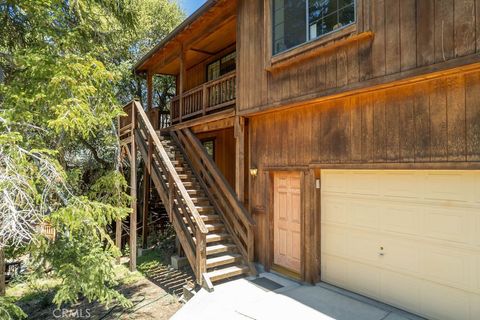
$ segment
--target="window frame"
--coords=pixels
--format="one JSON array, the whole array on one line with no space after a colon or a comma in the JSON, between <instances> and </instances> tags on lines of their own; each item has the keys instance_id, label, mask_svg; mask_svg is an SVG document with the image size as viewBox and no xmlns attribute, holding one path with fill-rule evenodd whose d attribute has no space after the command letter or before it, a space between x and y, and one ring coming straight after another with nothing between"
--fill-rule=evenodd
<instances>
[{"instance_id":1,"label":"window frame","mask_svg":"<svg viewBox=\"0 0 480 320\"><path fill-rule=\"evenodd\" d=\"M224 75L230 73L228 72L222 75L221 73L220 75L222 63L221 61L226 57L234 53L235 53L235 71L237 68L237 60L238 58L236 50L235 49L213 60L206 64L205 71L205 82L215 81L216 79L209 80L209 67L213 64L218 62L219 64L219 76L217 79L222 77ZM231 72L234 70L230 71Z\"/></svg>"},{"instance_id":2,"label":"window frame","mask_svg":"<svg viewBox=\"0 0 480 320\"><path fill-rule=\"evenodd\" d=\"M350 24L343 26L339 28L290 48L281 52L274 54L273 51L273 0L264 0L265 12L268 13L264 15L264 38L267 39L264 52L265 60L265 69L267 70L274 69L276 64L290 59L295 56L328 46L333 44L337 39L358 34L363 31L359 28L363 25L360 14L363 7L363 2L369 0L354 0L354 11L355 21ZM307 21L306 26L307 30L309 25Z\"/></svg>"}]
</instances>

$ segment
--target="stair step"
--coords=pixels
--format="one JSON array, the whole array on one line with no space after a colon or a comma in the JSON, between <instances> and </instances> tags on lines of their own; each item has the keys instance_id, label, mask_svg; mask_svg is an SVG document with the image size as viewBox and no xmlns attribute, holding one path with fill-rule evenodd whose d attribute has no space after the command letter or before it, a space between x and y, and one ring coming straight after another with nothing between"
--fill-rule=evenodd
<instances>
[{"instance_id":1,"label":"stair step","mask_svg":"<svg viewBox=\"0 0 480 320\"><path fill-rule=\"evenodd\" d=\"M220 217L216 214L200 214L200 218L205 222L209 222L216 221L220 220ZM183 218L184 222L187 223L187 222L186 218ZM193 217L190 218L193 220Z\"/></svg>"},{"instance_id":2,"label":"stair step","mask_svg":"<svg viewBox=\"0 0 480 320\"><path fill-rule=\"evenodd\" d=\"M220 253L232 251L236 249L236 246L233 244L214 244L216 245L207 246L206 251L207 249L207 255L212 255Z\"/></svg>"},{"instance_id":3,"label":"stair step","mask_svg":"<svg viewBox=\"0 0 480 320\"><path fill-rule=\"evenodd\" d=\"M207 244L208 243L215 242L230 239L230 235L228 234L223 233L221 234L210 233L206 235Z\"/></svg>"},{"instance_id":4,"label":"stair step","mask_svg":"<svg viewBox=\"0 0 480 320\"><path fill-rule=\"evenodd\" d=\"M224 224L222 223L207 223L205 224L209 232L214 231L219 231L224 229ZM190 227L187 227L187 228L191 234L192 233L192 229L191 231ZM184 222L186 223L185 219Z\"/></svg>"},{"instance_id":5,"label":"stair step","mask_svg":"<svg viewBox=\"0 0 480 320\"><path fill-rule=\"evenodd\" d=\"M210 281L214 282L222 280L231 277L247 273L249 269L247 266L241 265L243 266L233 266L216 270L214 271L208 272L207 275L210 279Z\"/></svg>"},{"instance_id":6,"label":"stair step","mask_svg":"<svg viewBox=\"0 0 480 320\"><path fill-rule=\"evenodd\" d=\"M207 268L212 268L229 264L239 261L242 257L238 254L226 254L221 256L210 258L209 257L206 261Z\"/></svg>"}]
</instances>

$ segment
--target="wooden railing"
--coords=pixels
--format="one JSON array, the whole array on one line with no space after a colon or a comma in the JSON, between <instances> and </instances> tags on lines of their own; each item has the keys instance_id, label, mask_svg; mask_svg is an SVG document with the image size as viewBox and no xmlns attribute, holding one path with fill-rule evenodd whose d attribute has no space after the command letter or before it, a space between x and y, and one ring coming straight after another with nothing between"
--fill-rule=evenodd
<instances>
[{"instance_id":1,"label":"wooden railing","mask_svg":"<svg viewBox=\"0 0 480 320\"><path fill-rule=\"evenodd\" d=\"M206 237L208 230L185 187L157 134L141 105L138 101L130 102L131 114L131 123L130 127L131 131L130 139L134 140L146 164L153 182L160 195L161 199L167 209L168 214L178 236L178 238L196 276L197 284L202 284L203 275L206 271ZM120 126L120 133L125 130Z\"/></svg>"},{"instance_id":2,"label":"wooden railing","mask_svg":"<svg viewBox=\"0 0 480 320\"><path fill-rule=\"evenodd\" d=\"M216 110L225 108L235 104L236 100L236 72L233 71L215 80L207 82L202 85L185 92L173 98L170 103L171 117L172 123L179 122L196 117L201 115L205 115Z\"/></svg>"},{"instance_id":3,"label":"wooden railing","mask_svg":"<svg viewBox=\"0 0 480 320\"><path fill-rule=\"evenodd\" d=\"M189 128L171 132L172 137L180 147L195 174L199 177L199 180L215 208L222 216L226 227L233 239L244 259L248 263L253 274L256 272L253 265L254 257L254 232L253 230L255 223L252 217L244 207L238 200L235 193L213 160L205 151L201 143Z\"/></svg>"}]
</instances>

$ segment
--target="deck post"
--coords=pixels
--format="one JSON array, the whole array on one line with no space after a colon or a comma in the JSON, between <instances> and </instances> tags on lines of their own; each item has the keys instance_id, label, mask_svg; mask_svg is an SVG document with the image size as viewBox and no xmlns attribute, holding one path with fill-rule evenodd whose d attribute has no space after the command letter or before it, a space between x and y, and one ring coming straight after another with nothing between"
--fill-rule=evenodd
<instances>
[{"instance_id":1,"label":"deck post","mask_svg":"<svg viewBox=\"0 0 480 320\"><path fill-rule=\"evenodd\" d=\"M240 202L244 202L244 198L245 170L245 121L243 117L236 116L234 123L235 145L235 156L236 160L235 173L235 190L238 198Z\"/></svg>"},{"instance_id":2,"label":"deck post","mask_svg":"<svg viewBox=\"0 0 480 320\"><path fill-rule=\"evenodd\" d=\"M147 248L148 228L149 203L150 197L150 178L149 169L147 168L148 164L146 164L144 170L143 196L142 217L142 248L145 249Z\"/></svg>"},{"instance_id":3,"label":"deck post","mask_svg":"<svg viewBox=\"0 0 480 320\"><path fill-rule=\"evenodd\" d=\"M179 92L179 122L182 122L182 119L184 111L184 103L183 99L184 85L186 72L185 57L185 52L183 46L181 47L180 64L180 73L178 78L179 80L178 88Z\"/></svg>"},{"instance_id":4,"label":"deck post","mask_svg":"<svg viewBox=\"0 0 480 320\"><path fill-rule=\"evenodd\" d=\"M148 72L147 75L147 114L153 107L153 74L150 72Z\"/></svg>"},{"instance_id":5,"label":"deck post","mask_svg":"<svg viewBox=\"0 0 480 320\"><path fill-rule=\"evenodd\" d=\"M135 137L136 121L136 105L133 103L132 110L131 149L131 166L130 170L131 176L130 182L131 192L131 207L132 211L130 217L130 236L129 240L130 248L130 259L129 268L132 272L136 271L137 245L137 173L137 161L136 156L137 154Z\"/></svg>"}]
</instances>

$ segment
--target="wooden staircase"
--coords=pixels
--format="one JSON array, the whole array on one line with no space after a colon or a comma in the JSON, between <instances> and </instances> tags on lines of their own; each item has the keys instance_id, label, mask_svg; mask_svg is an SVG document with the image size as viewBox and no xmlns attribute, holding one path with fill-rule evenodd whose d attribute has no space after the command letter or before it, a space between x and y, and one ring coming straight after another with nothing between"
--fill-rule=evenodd
<instances>
[{"instance_id":1,"label":"wooden staircase","mask_svg":"<svg viewBox=\"0 0 480 320\"><path fill-rule=\"evenodd\" d=\"M135 101L123 108L132 120L120 122L120 135L123 145L134 144L132 150L138 150L143 158L156 189L165 206L183 249L196 276L197 283L213 291L213 283L236 276L257 273L253 264L253 219L237 199L235 194L212 160L205 151L198 140L188 128L178 131L163 132L155 131L139 102Z\"/></svg>"}]
</instances>

